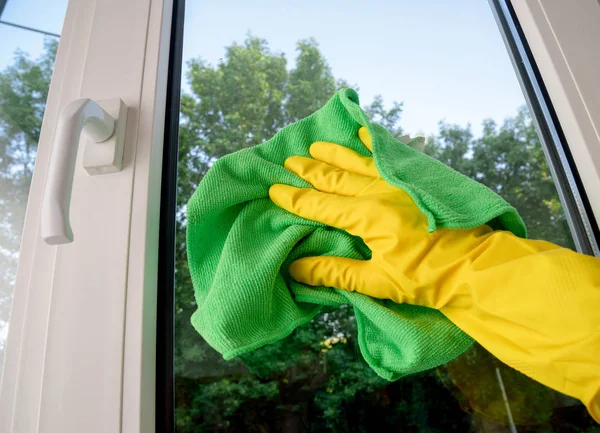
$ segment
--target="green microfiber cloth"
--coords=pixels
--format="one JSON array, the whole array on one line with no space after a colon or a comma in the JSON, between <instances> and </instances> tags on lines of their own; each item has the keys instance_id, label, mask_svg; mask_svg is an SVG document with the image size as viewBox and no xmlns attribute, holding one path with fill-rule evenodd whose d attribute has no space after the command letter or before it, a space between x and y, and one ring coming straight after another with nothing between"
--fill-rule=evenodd
<instances>
[{"instance_id":1,"label":"green microfiber cloth","mask_svg":"<svg viewBox=\"0 0 600 433\"><path fill-rule=\"evenodd\" d=\"M309 157L309 147L315 141L327 141L343 145L364 155L370 154L357 137L358 128L366 125L373 139L373 153L377 166L384 180L408 192L429 220L429 231L439 228L471 228L486 223L496 229L510 230L517 236L526 237L526 229L517 211L491 190L407 145L396 140L381 126L371 123L359 105L358 95L349 88L336 93L325 106L307 118L286 127L265 143L226 156L215 162L202 181L187 206L187 242L188 260L198 308L192 317L192 324L207 342L228 360L286 337L297 327L309 322L318 312L321 306L352 304L356 316L359 346L365 360L381 377L390 380L439 366L457 357L472 344L472 340L437 310L376 299L360 294L330 288L305 286L291 279L286 269L293 260L306 256L327 255L369 260L371 252L360 239L340 230L298 217L275 206L268 197L269 187L277 182L305 188L310 185L283 167L285 159L293 155Z\"/></svg>"}]
</instances>

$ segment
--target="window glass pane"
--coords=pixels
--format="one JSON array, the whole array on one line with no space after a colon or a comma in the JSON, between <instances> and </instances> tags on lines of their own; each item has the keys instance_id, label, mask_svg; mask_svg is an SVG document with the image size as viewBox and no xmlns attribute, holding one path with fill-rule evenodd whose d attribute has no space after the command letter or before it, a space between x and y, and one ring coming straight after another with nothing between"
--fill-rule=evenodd
<instances>
[{"instance_id":1,"label":"window glass pane","mask_svg":"<svg viewBox=\"0 0 600 433\"><path fill-rule=\"evenodd\" d=\"M20 242L31 179L43 115L59 37L67 5L67 0L9 0L0 2L0 376L2 371L9 316L19 257Z\"/></svg>"},{"instance_id":2,"label":"window glass pane","mask_svg":"<svg viewBox=\"0 0 600 433\"><path fill-rule=\"evenodd\" d=\"M457 2L432 1L422 2L375 0L365 4L337 1L186 2L178 192L175 308L175 415L177 432L493 432L593 431L594 425L583 406L571 398L556 393L501 363L477 344L455 360L443 366L389 383L368 367L359 350L355 317L351 307L327 308L287 338L230 361L211 348L189 323L196 306L186 255L186 204L215 159L268 140L281 128L316 111L342 86L356 89L368 114L398 137L405 134L426 136L425 153L490 187L518 209L527 224L531 238L544 239L573 249L573 242L548 166L508 55L487 2L472 0Z\"/></svg>"}]
</instances>

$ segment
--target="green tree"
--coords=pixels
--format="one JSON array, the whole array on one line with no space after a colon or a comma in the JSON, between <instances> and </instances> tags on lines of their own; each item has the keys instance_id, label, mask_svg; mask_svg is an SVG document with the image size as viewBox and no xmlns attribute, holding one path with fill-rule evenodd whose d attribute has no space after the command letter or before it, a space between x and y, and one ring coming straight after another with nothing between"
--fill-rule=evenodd
<instances>
[{"instance_id":1,"label":"green tree","mask_svg":"<svg viewBox=\"0 0 600 433\"><path fill-rule=\"evenodd\" d=\"M375 122L386 128L394 137L398 139L404 134L403 130L399 124L402 112L403 103L393 102L391 109L386 109L382 95L376 95L373 101L368 105L363 108L365 112L373 122Z\"/></svg>"},{"instance_id":2,"label":"green tree","mask_svg":"<svg viewBox=\"0 0 600 433\"><path fill-rule=\"evenodd\" d=\"M286 100L284 104L286 113L286 121L290 123L306 117L322 107L337 89L336 83L328 63L319 50L317 42L313 39L298 41L297 50L296 66L289 74L286 89Z\"/></svg>"}]
</instances>

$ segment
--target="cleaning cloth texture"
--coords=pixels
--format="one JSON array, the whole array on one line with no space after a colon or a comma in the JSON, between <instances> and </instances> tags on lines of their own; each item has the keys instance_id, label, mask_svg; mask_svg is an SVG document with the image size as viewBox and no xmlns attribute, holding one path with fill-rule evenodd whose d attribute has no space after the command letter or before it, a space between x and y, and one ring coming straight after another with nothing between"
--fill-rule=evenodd
<instances>
[{"instance_id":1,"label":"cleaning cloth texture","mask_svg":"<svg viewBox=\"0 0 600 433\"><path fill-rule=\"evenodd\" d=\"M439 228L472 228L486 223L495 229L509 230L519 237L526 237L526 229L516 210L489 189L406 144L399 142L384 128L371 122L359 106L358 94L350 89L339 90L320 110L310 116L284 128L271 139L259 145L226 156L215 162L203 179L187 206L187 247L189 266L198 307L191 319L193 326L212 347L229 359L282 339L313 318L322 306L353 305L356 318L360 351L371 368L383 378L391 380L439 366L457 357L472 344L472 340L437 310L372 298L361 294L322 287L309 287L296 282L287 273L288 265L298 258L323 255L368 260L371 253L362 240L343 231L298 217L279 208L268 197L269 187L276 183L308 188L309 184L284 168L285 159L294 155L310 157L309 146L320 140L340 144L366 156L368 151L358 138L359 127L366 126L373 140L373 156L381 176L389 183L405 190L427 217L430 233Z\"/></svg>"}]
</instances>

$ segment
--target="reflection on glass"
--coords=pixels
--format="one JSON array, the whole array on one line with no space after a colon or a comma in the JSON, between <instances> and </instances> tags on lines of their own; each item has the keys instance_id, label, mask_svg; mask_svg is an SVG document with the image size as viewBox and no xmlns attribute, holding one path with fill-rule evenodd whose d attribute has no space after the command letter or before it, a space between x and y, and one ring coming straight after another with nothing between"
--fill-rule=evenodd
<instances>
[{"instance_id":1,"label":"reflection on glass","mask_svg":"<svg viewBox=\"0 0 600 433\"><path fill-rule=\"evenodd\" d=\"M39 0L9 0L0 4L0 92L0 377L2 373L5 346L8 333L8 324L19 256L20 243L29 190L44 111L59 38L47 35L60 33L66 7L66 0L43 1ZM30 30L16 27L12 24L28 27Z\"/></svg>"},{"instance_id":2,"label":"reflection on glass","mask_svg":"<svg viewBox=\"0 0 600 433\"><path fill-rule=\"evenodd\" d=\"M379 378L360 357L352 308L323 309L320 315L285 339L228 362L206 344L189 323L196 306L185 254L185 205L213 162L222 156L265 141L286 125L306 116L322 106L337 89L344 86L358 87L364 107L373 119L398 135L423 133L428 137L425 152L499 193L520 211L532 237L574 247L541 147L493 18L484 2L466 1L459 5L440 2L370 2L368 10L339 2L281 2L219 4L188 3L184 55L186 62L181 112L176 269L176 319L175 366L176 384L176 428L178 432L494 432L593 432L595 427L582 404L534 382L499 362L477 344L448 365L391 383Z\"/></svg>"}]
</instances>

